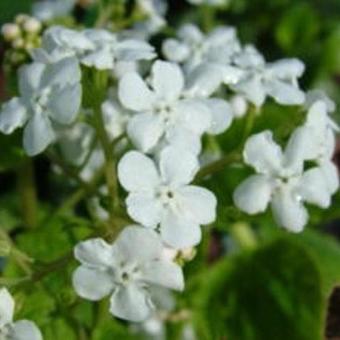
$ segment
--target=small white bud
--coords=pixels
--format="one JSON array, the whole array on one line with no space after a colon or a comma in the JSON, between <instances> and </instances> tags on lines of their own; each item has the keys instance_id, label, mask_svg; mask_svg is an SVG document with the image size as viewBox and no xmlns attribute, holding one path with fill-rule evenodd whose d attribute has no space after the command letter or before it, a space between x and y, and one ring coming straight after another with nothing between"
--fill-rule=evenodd
<instances>
[{"instance_id":1,"label":"small white bud","mask_svg":"<svg viewBox=\"0 0 340 340\"><path fill-rule=\"evenodd\" d=\"M1 30L5 40L7 41L11 41L17 38L20 34L20 29L18 25L12 23L8 23L3 25Z\"/></svg>"},{"instance_id":2,"label":"small white bud","mask_svg":"<svg viewBox=\"0 0 340 340\"><path fill-rule=\"evenodd\" d=\"M12 43L12 47L16 49L23 48L25 44L24 40L22 38L19 38L15 39Z\"/></svg>"},{"instance_id":3,"label":"small white bud","mask_svg":"<svg viewBox=\"0 0 340 340\"><path fill-rule=\"evenodd\" d=\"M181 250L180 253L181 258L186 261L190 261L195 257L196 253L196 249L194 247L190 247Z\"/></svg>"},{"instance_id":4,"label":"small white bud","mask_svg":"<svg viewBox=\"0 0 340 340\"><path fill-rule=\"evenodd\" d=\"M237 118L242 118L246 113L248 108L248 104L246 100L243 96L237 95L236 95L231 98L230 103L232 107L234 116Z\"/></svg>"},{"instance_id":5,"label":"small white bud","mask_svg":"<svg viewBox=\"0 0 340 340\"><path fill-rule=\"evenodd\" d=\"M31 17L25 14L20 14L16 16L15 19L16 24L20 25L24 23L24 22L30 18Z\"/></svg>"},{"instance_id":6,"label":"small white bud","mask_svg":"<svg viewBox=\"0 0 340 340\"><path fill-rule=\"evenodd\" d=\"M23 29L28 33L34 34L39 32L40 31L42 26L41 23L41 22L34 18L28 18L27 20L23 22Z\"/></svg>"}]
</instances>

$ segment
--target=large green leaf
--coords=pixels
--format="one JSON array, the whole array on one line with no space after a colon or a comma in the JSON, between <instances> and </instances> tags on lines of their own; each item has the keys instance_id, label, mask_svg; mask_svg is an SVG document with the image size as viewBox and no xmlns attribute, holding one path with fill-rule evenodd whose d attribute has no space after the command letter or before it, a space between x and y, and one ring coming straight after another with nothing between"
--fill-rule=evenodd
<instances>
[{"instance_id":1,"label":"large green leaf","mask_svg":"<svg viewBox=\"0 0 340 340\"><path fill-rule=\"evenodd\" d=\"M321 291L322 284L320 274L316 264L304 247L286 239L282 239L273 242L265 247L231 258L227 258L215 266L209 276L205 278L204 283L197 296L197 304L195 314L195 325L200 339L219 339L225 337L229 339L246 340L264 340L268 339L283 340L314 340L321 339L323 327L323 316L324 304Z\"/></svg>"}]
</instances>

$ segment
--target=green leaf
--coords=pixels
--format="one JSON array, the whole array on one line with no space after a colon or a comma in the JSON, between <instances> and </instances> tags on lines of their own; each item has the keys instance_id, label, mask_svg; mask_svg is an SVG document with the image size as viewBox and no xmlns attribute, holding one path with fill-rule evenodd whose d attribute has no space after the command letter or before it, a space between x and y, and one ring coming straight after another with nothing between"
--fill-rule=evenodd
<instances>
[{"instance_id":1,"label":"green leaf","mask_svg":"<svg viewBox=\"0 0 340 340\"><path fill-rule=\"evenodd\" d=\"M229 339L248 340L262 340L266 339L285 340L319 340L322 334L324 305L321 292L321 279L317 266L304 247L288 240L282 239L269 244L262 248L223 260L214 267L209 276L205 276L204 282L197 296L194 321L200 339L219 339L225 337Z\"/></svg>"}]
</instances>

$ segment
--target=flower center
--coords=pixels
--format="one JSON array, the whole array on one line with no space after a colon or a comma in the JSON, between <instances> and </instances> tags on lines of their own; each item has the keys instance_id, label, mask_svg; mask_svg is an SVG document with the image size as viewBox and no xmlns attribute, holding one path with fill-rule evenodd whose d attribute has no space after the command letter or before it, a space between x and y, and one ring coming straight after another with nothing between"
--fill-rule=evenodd
<instances>
[{"instance_id":1,"label":"flower center","mask_svg":"<svg viewBox=\"0 0 340 340\"><path fill-rule=\"evenodd\" d=\"M39 93L35 96L33 98L33 105L35 109L42 112L46 111L47 106L51 90L50 88L45 88Z\"/></svg>"}]
</instances>

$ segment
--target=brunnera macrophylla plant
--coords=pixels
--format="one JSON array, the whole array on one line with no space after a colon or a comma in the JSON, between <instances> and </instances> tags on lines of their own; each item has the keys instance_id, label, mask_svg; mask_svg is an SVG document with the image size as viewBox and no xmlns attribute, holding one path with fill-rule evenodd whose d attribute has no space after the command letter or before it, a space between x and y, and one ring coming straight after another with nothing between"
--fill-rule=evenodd
<instances>
[{"instance_id":1,"label":"brunnera macrophylla plant","mask_svg":"<svg viewBox=\"0 0 340 340\"><path fill-rule=\"evenodd\" d=\"M11 49L20 49L19 39L24 44L30 33L41 34L35 45L25 49L29 56L17 71L17 85L14 96L2 105L0 116L0 131L7 136L22 131L23 149L28 157L44 154L55 163L53 176L64 171L68 180L83 191L72 201L89 200L89 223L100 223L105 228L93 228L93 235L75 241L72 259L79 263L68 283L80 298L95 302L110 297L106 312L129 322L165 321L158 317L160 287L165 297L170 290L185 292L185 262L191 260L194 249L199 247L211 225L219 219L219 201L213 190L205 187L204 179L230 164L230 154L236 155L235 162L249 167L253 173L235 186L234 191L224 193L233 197L234 207L248 215L256 215L270 208L276 225L292 232L301 232L309 222L308 204L328 209L339 186L338 171L332 161L338 127L331 116L336 105L321 91L306 91L298 85L305 68L303 62L297 59L284 59L269 62L253 45L244 44L238 39L236 28L221 25L205 33L198 25L190 23L175 28L171 36L164 35L160 46L152 46L150 38L166 27L166 1L140 1L136 5L146 16L131 18L127 27L119 28L110 22L111 17L102 12L95 27L67 27L48 23L55 16L66 15L75 3L45 1L34 7L33 13L38 19L23 17L15 23L4 25L2 32ZM268 100L282 106L295 107L300 120L282 144L269 128L253 133L251 124L261 115L261 109ZM0 292L0 338L30 340L43 338L36 326L30 321L13 322L14 301L4 287ZM237 119L248 120L248 128L240 150L233 150L225 155L219 137L226 135ZM196 5L220 5L220 1L189 1ZM36 278L49 272L44 271L27 279Z\"/></svg>"}]
</instances>

